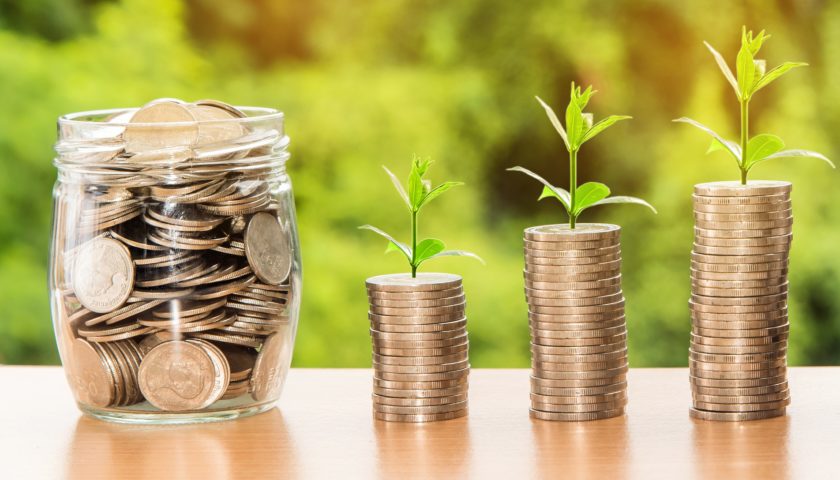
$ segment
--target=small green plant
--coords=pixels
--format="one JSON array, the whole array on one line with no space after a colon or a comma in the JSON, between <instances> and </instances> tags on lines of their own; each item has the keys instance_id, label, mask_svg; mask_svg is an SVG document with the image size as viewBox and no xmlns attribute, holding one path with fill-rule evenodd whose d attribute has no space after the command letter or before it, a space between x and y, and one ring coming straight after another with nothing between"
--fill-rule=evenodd
<instances>
[{"instance_id":1,"label":"small green plant","mask_svg":"<svg viewBox=\"0 0 840 480\"><path fill-rule=\"evenodd\" d=\"M415 156L412 161L407 191L396 176L390 170L383 166L400 196L404 201L410 213L411 219L411 242L410 246L397 240L386 232L370 225L365 225L358 228L373 231L389 241L386 253L398 251L404 254L410 265L412 278L416 277L417 270L422 263L431 259L446 256L465 256L474 258L484 263L482 259L473 253L461 250L447 250L443 241L433 238L428 238L418 242L418 217L421 210L428 203L453 187L463 185L463 182L445 182L433 188L430 181L422 179L432 163L430 159L421 159Z\"/></svg>"},{"instance_id":2,"label":"small green plant","mask_svg":"<svg viewBox=\"0 0 840 480\"><path fill-rule=\"evenodd\" d=\"M519 166L510 168L507 170L522 172L536 179L545 186L538 200L552 196L561 202L569 217L570 228L574 229L579 215L588 208L599 205L627 203L644 205L657 213L653 206L641 199L628 196L610 196L611 191L605 184L597 182L587 182L577 186L577 167L578 153L582 145L616 123L633 117L620 115L611 115L593 124L593 114L583 112L594 92L590 86L583 91L572 82L571 87L571 98L566 111L566 124L564 128L554 111L537 96L536 99L544 109L552 124L562 139L569 153L569 165L570 187L569 191L551 184L543 178L531 171Z\"/></svg>"},{"instance_id":3,"label":"small green plant","mask_svg":"<svg viewBox=\"0 0 840 480\"><path fill-rule=\"evenodd\" d=\"M731 85L740 104L740 144L723 138L711 129L700 123L689 118L682 117L673 121L688 123L707 133L713 137L712 143L707 153L723 150L729 153L736 161L740 171L741 184L746 185L748 173L756 164L773 159L797 157L810 157L825 161L834 169L834 164L822 154L807 150L784 150L785 145L782 139L773 134L761 134L749 138L749 106L754 94L791 70L808 65L800 62L785 62L767 72L765 60L755 58L764 42L771 37L762 30L757 36L742 26L741 47L736 58L736 75L733 74L722 55L715 50L708 42L703 43L710 50L724 76Z\"/></svg>"}]
</instances>

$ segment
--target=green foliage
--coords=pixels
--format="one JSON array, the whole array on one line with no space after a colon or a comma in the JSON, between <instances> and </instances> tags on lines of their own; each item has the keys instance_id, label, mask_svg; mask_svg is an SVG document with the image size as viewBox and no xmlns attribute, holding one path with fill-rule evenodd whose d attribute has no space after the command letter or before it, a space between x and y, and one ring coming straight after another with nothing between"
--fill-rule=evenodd
<instances>
[{"instance_id":1,"label":"green foliage","mask_svg":"<svg viewBox=\"0 0 840 480\"><path fill-rule=\"evenodd\" d=\"M737 76L733 75L723 56L708 43L704 42L727 80L733 88L740 103L741 121L741 139L740 144L725 139L705 125L685 117L673 121L687 123L705 132L714 138L707 153L723 150L728 152L736 161L740 171L741 183L746 185L748 172L757 164L771 159L795 157L806 157L815 158L825 161L834 169L834 164L822 154L804 150L795 150L783 152L784 142L777 136L769 134L761 134L749 138L749 103L755 93L794 68L808 66L804 62L786 62L766 72L766 60L755 58L764 43L770 36L765 34L764 29L755 36L743 26L741 37L741 47L736 58L736 70Z\"/></svg>"},{"instance_id":2,"label":"green foliage","mask_svg":"<svg viewBox=\"0 0 840 480\"><path fill-rule=\"evenodd\" d=\"M0 86L3 95L0 126L0 364L58 362L50 320L46 284L50 230L50 190L56 174L51 162L56 116L66 112L143 104L154 97L215 98L237 104L271 106L285 110L291 143L288 171L294 183L304 274L304 289L293 364L300 367L370 367L370 348L364 278L399 268L401 260L379 255L382 245L352 227L369 222L393 233L407 227L405 216L389 206L397 197L379 181L381 158L408 158L417 150L448 161L435 164L432 174L463 180L472 187L436 199L423 213L423 234L480 251L488 265L445 256L436 256L434 268L456 269L464 276L472 367L527 367L529 363L527 307L523 294L521 231L525 226L556 222L556 204L535 204L530 177L509 175L502 167L518 164L566 186L565 164L558 163L556 133L543 124L523 95L537 91L554 100L566 95L573 77L603 86L588 108L602 104L644 120L629 128L611 128L607 141L586 143L587 155L578 165L580 178L601 180L616 192L635 192L660 208L658 217L639 209L589 208L586 219L620 224L636 234L622 236L623 287L627 299L628 339L633 366L687 366L689 284L686 259L692 240L691 187L703 178L724 178L733 166L724 161L688 162L688 150L706 147L705 137L662 127L678 105L722 133L736 130L724 123L730 116L722 97L735 90L713 81L719 70L704 48L684 48L741 28L740 18L761 18L775 38L790 39L777 55L810 60L809 74L780 89L775 83L760 91L766 108L755 126L837 158L840 123L840 90L829 80L840 77L835 46L840 39L840 2L797 2L795 12L784 2L728 2L725 16L706 2L534 0L525 9L518 2L417 2L406 0L225 1L133 0L83 1L11 0L34 14L20 17L0 12ZM824 175L818 162L797 162L797 169L772 160L761 165L759 172L768 176L785 174L795 183L796 235L792 248L789 310L797 325L788 351L791 364L839 364L840 355L840 263L834 256L840 225L840 190L833 175ZM84 19L79 28L55 28L55 23ZM717 40L732 56L738 48ZM94 6L67 12L81 3Z\"/></svg>"},{"instance_id":3,"label":"green foliage","mask_svg":"<svg viewBox=\"0 0 840 480\"><path fill-rule=\"evenodd\" d=\"M411 245L400 242L386 232L370 225L364 225L358 228L375 232L389 241L386 253L398 251L404 254L410 266L412 277L416 277L417 269L426 261L434 258L446 256L465 256L477 259L483 263L483 259L472 253L460 250L447 250L443 241L433 238L427 238L417 243L417 229L418 215L422 207L453 187L463 185L463 182L445 182L432 189L430 181L422 179L432 163L431 159L422 159L415 156L412 162L408 180L408 194L398 179L390 170L383 166L400 196L405 202L411 214Z\"/></svg>"},{"instance_id":4,"label":"green foliage","mask_svg":"<svg viewBox=\"0 0 840 480\"><path fill-rule=\"evenodd\" d=\"M564 141L570 156L570 172L571 186L569 191L553 185L540 176L529 170L518 166L506 170L521 172L539 181L544 187L538 200L551 197L556 198L566 210L571 228L575 228L577 218L585 210L595 205L626 203L646 206L656 213L655 208L645 201L638 198L625 196L612 197L610 201L606 201L611 192L605 184L596 182L587 182L579 186L577 184L577 153L583 144L619 121L633 118L629 116L611 115L593 125L593 115L583 111L595 91L590 86L583 90L572 82L570 100L566 110L566 124L564 128L553 109L537 96L536 98L545 111L552 125Z\"/></svg>"}]
</instances>

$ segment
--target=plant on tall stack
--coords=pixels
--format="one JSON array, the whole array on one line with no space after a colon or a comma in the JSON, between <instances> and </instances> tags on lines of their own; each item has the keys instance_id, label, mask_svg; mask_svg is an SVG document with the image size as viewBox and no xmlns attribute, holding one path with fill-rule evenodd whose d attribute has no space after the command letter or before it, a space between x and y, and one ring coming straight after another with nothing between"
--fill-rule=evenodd
<instances>
[{"instance_id":1,"label":"plant on tall stack","mask_svg":"<svg viewBox=\"0 0 840 480\"><path fill-rule=\"evenodd\" d=\"M735 160L740 172L740 180L695 184L693 197L695 225L691 264L691 297L689 302L692 331L689 358L692 405L689 415L700 419L720 421L758 420L784 415L790 396L786 374L787 339L789 334L787 307L789 255L793 222L789 182L748 180L748 174L758 163L781 158L808 157L822 160L835 167L823 154L807 150L786 150L781 137L765 133L750 137L749 107L756 93L787 73L807 64L788 61L768 71L764 60L755 58L768 37L763 30L756 35L744 27L741 33L741 46L736 59L736 75L732 72L721 54L705 43L735 93L740 109L740 142L727 140L699 122L683 117L674 121L691 124L713 137L709 152L724 150Z\"/></svg>"},{"instance_id":2,"label":"plant on tall stack","mask_svg":"<svg viewBox=\"0 0 840 480\"><path fill-rule=\"evenodd\" d=\"M628 203L646 206L655 212L652 206L639 198L624 196L610 196L610 189L601 182L588 182L578 185L578 154L584 144L611 126L630 117L613 115L595 123L592 114L583 112L594 92L590 86L584 90L573 83L563 126L555 113L545 102L537 98L569 152L570 190L556 187L540 176L522 167L508 169L528 174L544 185L539 199L554 197L563 205L569 218L568 224L536 226L525 229L525 290L529 311L532 363L530 416L541 420L573 421L596 420L622 415L626 404L627 336L621 280L620 226L605 224L580 224L576 221L583 211L598 205Z\"/></svg>"}]
</instances>

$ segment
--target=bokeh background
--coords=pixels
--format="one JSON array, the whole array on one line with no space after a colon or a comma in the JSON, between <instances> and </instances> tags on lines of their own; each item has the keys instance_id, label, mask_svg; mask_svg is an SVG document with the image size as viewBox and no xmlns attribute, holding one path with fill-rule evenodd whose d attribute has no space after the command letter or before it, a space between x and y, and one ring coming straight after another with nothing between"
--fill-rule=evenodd
<instances>
[{"instance_id":1,"label":"bokeh background","mask_svg":"<svg viewBox=\"0 0 840 480\"><path fill-rule=\"evenodd\" d=\"M644 0L613 1L401 0L0 0L0 363L57 364L46 290L51 193L55 172L51 162L56 116L72 111L140 105L155 97L216 98L233 104L271 106L284 110L293 144L289 166L296 190L305 272L303 307L294 362L297 366L369 366L370 359L364 278L406 269L399 255L383 256L384 242L355 227L368 222L406 238L409 219L380 165L387 165L404 177L413 154L433 157L432 180L458 179L467 183L428 206L421 218L421 234L444 239L450 247L474 250L487 260L486 267L468 259L445 259L424 268L463 274L467 292L472 364L477 367L528 366L528 332L522 280L522 229L528 226L566 221L558 203L538 202L539 184L504 168L523 164L561 185L567 185L566 153L533 95L563 110L572 79L600 90L589 105L597 120L607 114L632 114L635 120L617 125L583 148L579 179L604 181L617 193L645 197L659 208L659 216L635 206L610 206L588 211L583 219L623 225L624 279L633 366L679 366L688 363L688 256L692 242L691 186L697 182L737 178L737 168L723 153L704 155L709 139L690 127L670 122L686 114L733 138L737 131L737 102L701 41L708 40L734 64L741 24L773 34L761 54L771 66L785 60L807 61L811 68L797 70L761 92L753 103L753 131L778 133L793 148L810 148L840 161L840 2L813 0L700 1ZM791 160L757 166L751 178L784 179L794 182L795 238L791 254L791 364L840 364L840 174L813 160Z\"/></svg>"}]
</instances>

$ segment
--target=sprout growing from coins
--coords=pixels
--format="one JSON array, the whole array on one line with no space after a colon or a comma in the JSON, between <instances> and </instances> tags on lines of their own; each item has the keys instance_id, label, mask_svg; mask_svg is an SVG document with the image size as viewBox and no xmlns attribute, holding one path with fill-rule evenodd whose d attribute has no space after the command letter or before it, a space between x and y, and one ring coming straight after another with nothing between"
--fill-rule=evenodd
<instances>
[{"instance_id":1,"label":"sprout growing from coins","mask_svg":"<svg viewBox=\"0 0 840 480\"><path fill-rule=\"evenodd\" d=\"M400 196L407 206L411 216L411 245L399 241L387 233L371 225L364 225L358 228L373 231L388 240L387 253L398 251L404 254L410 265L412 278L416 277L417 270L421 264L432 259L447 256L463 256L475 258L483 263L482 259L473 253L461 250L447 250L443 241L433 238L424 239L418 243L418 219L420 210L431 201L452 188L464 184L460 182L445 182L433 188L430 181L423 178L432 163L431 159L421 159L415 156L412 161L407 191L403 186L398 178L387 168L383 166Z\"/></svg>"},{"instance_id":2,"label":"sprout growing from coins","mask_svg":"<svg viewBox=\"0 0 840 480\"><path fill-rule=\"evenodd\" d=\"M524 173L544 184L543 190L538 200L550 197L556 198L564 207L569 217L569 227L574 230L579 215L588 208L599 205L626 203L644 205L656 213L654 207L642 199L628 196L610 196L612 190L604 184L597 182L587 182L577 186L577 167L578 153L582 145L619 121L626 120L633 117L621 115L611 115L593 124L593 114L583 112L591 97L595 93L590 86L583 90L572 82L571 87L571 98L566 111L566 124L564 128L553 109L538 97L536 99L544 109L552 124L562 139L569 153L569 166L570 190L555 186L537 174L520 166L507 169Z\"/></svg>"},{"instance_id":3,"label":"sprout growing from coins","mask_svg":"<svg viewBox=\"0 0 840 480\"><path fill-rule=\"evenodd\" d=\"M701 123L685 117L674 120L692 125L713 137L712 143L707 153L722 150L730 154L735 160L740 171L741 184L746 185L748 172L757 164L769 160L782 158L803 157L817 158L826 162L834 169L834 164L826 157L819 153L803 149L784 150L785 144L778 136L770 134L761 134L749 138L749 104L754 94L794 68L808 66L804 62L785 62L767 72L765 60L755 58L764 42L770 37L763 30L756 35L742 27L741 46L736 58L736 75L733 74L722 55L708 43L704 43L714 57L722 73L734 90L740 105L740 144L726 139Z\"/></svg>"}]
</instances>

